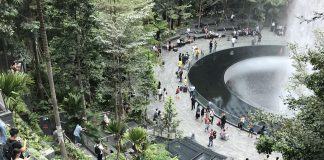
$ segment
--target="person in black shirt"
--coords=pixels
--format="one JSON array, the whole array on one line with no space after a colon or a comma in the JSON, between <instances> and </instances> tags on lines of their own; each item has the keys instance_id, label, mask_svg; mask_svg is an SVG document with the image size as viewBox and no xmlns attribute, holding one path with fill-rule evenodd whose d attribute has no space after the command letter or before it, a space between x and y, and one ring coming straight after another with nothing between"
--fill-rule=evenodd
<instances>
[{"instance_id":1,"label":"person in black shirt","mask_svg":"<svg viewBox=\"0 0 324 160\"><path fill-rule=\"evenodd\" d=\"M95 152L97 155L97 160L102 160L103 158L103 149L104 149L100 141L98 140L96 140L96 143L94 147L95 148Z\"/></svg>"},{"instance_id":2,"label":"person in black shirt","mask_svg":"<svg viewBox=\"0 0 324 160\"><path fill-rule=\"evenodd\" d=\"M209 53L211 53L213 48L213 42L214 41L210 40L209 45Z\"/></svg>"},{"instance_id":3,"label":"person in black shirt","mask_svg":"<svg viewBox=\"0 0 324 160\"><path fill-rule=\"evenodd\" d=\"M226 122L226 118L225 113L222 113L221 122L221 129L224 129Z\"/></svg>"},{"instance_id":4,"label":"person in black shirt","mask_svg":"<svg viewBox=\"0 0 324 160\"><path fill-rule=\"evenodd\" d=\"M194 110L195 109L195 105L196 101L194 97L192 95L191 99L191 103L192 105L191 110Z\"/></svg>"},{"instance_id":5,"label":"person in black shirt","mask_svg":"<svg viewBox=\"0 0 324 160\"><path fill-rule=\"evenodd\" d=\"M26 141L24 141L24 145L20 144L22 143L17 140L17 139L19 131L19 130L15 128L11 128L9 132L10 134L10 139L9 137L6 143L6 145L4 149L4 157L8 159L9 160L11 159L13 155L12 154L14 149L18 149L21 152L20 157L20 158L24 158L22 153L26 150L27 146L26 148Z\"/></svg>"}]
</instances>

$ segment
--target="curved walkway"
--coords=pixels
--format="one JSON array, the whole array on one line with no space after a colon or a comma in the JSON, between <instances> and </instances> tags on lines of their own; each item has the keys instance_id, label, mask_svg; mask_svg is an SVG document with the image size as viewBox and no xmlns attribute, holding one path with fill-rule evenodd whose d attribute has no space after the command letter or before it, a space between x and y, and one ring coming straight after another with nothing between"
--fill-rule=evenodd
<instances>
[{"instance_id":1,"label":"curved walkway","mask_svg":"<svg viewBox=\"0 0 324 160\"><path fill-rule=\"evenodd\" d=\"M217 139L214 140L214 146L209 148L218 153L239 160L245 160L245 158L249 158L249 160L261 160L266 158L266 155L262 154L258 154L254 144L256 141L255 135L253 138L248 137L248 133L226 123L226 125L230 138L227 142L219 139L220 128L214 124L210 127L217 132ZM175 97L175 91L177 86L181 84L176 77L175 73L177 70L177 64L179 52L184 53L191 53L193 45L196 45L203 50L205 54L209 52L209 40L203 39L198 39L194 43L188 44L180 48L178 52L162 50L161 60L165 61L165 66L162 68L158 66L154 68L157 80L161 82L162 88L166 88L169 96ZM173 98L176 109L178 114L177 119L181 121L178 129L183 131L183 136L191 136L194 132L195 136L195 140L200 144L207 147L208 141L208 134L204 130L204 126L201 120L195 120L195 111L191 111L191 103L189 93L180 93L179 99ZM265 28L262 32L262 40L261 44L281 44L285 43L282 37L279 37L269 32L269 28ZM154 112L156 108L163 110L163 102L153 101L148 109L148 116L152 119ZM235 46L246 46L251 45L252 37L239 37ZM218 43L217 50L229 48L231 47L231 42L224 38L222 38ZM269 158L274 160L278 156L282 157L279 154L273 153ZM187 75L187 71L184 71L183 77Z\"/></svg>"}]
</instances>

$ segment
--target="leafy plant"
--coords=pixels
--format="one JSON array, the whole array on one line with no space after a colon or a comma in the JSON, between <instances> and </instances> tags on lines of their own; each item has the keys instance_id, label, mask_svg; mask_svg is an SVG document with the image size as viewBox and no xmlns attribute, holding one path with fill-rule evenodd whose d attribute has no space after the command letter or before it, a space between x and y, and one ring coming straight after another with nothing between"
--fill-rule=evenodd
<instances>
[{"instance_id":1,"label":"leafy plant","mask_svg":"<svg viewBox=\"0 0 324 160\"><path fill-rule=\"evenodd\" d=\"M170 154L166 149L166 146L163 144L151 144L151 146L150 144L146 150L145 149L143 156L144 154L143 159L146 160L177 160L177 158L176 157L172 158Z\"/></svg>"},{"instance_id":2,"label":"leafy plant","mask_svg":"<svg viewBox=\"0 0 324 160\"><path fill-rule=\"evenodd\" d=\"M130 141L134 145L135 151L135 152L142 153L146 148L148 143L147 138L147 133L145 129L140 127L137 127L130 130L125 134L125 138Z\"/></svg>"}]
</instances>

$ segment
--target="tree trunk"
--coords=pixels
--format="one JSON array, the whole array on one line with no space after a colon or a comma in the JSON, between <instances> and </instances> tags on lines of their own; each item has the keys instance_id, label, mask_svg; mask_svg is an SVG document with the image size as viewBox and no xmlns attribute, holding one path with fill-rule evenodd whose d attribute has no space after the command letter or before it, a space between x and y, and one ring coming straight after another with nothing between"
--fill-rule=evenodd
<instances>
[{"instance_id":1,"label":"tree trunk","mask_svg":"<svg viewBox=\"0 0 324 160\"><path fill-rule=\"evenodd\" d=\"M81 102L83 110L83 115L86 119L86 105L84 89L82 81L82 76L81 61L80 54L81 54L84 52L82 51L83 45L81 45L80 35L78 35L82 33L79 33L77 36L77 44L78 44L76 57L77 63L77 72L78 70L77 78L81 94Z\"/></svg>"},{"instance_id":2,"label":"tree trunk","mask_svg":"<svg viewBox=\"0 0 324 160\"><path fill-rule=\"evenodd\" d=\"M61 154L63 158L64 159L68 159L67 154L65 147L64 141L61 124L59 114L57 101L56 96L54 83L52 69L50 56L48 46L47 36L45 26L45 22L43 13L42 9L43 7L41 1L42 0L36 0L37 8L37 12L40 23L40 33L42 41L43 50L46 60L48 76L51 94L52 100L53 110L55 118L56 126L56 128L58 132L58 137L60 148Z\"/></svg>"},{"instance_id":3,"label":"tree trunk","mask_svg":"<svg viewBox=\"0 0 324 160\"><path fill-rule=\"evenodd\" d=\"M120 152L120 138L121 140L120 136L118 136L117 143L117 150L116 159L119 160Z\"/></svg>"},{"instance_id":4,"label":"tree trunk","mask_svg":"<svg viewBox=\"0 0 324 160\"><path fill-rule=\"evenodd\" d=\"M199 13L198 17L199 15L198 19L199 17L198 22L198 27L201 28L201 24L202 10L202 1L204 0L200 0L199 3Z\"/></svg>"},{"instance_id":5,"label":"tree trunk","mask_svg":"<svg viewBox=\"0 0 324 160\"><path fill-rule=\"evenodd\" d=\"M35 64L36 78L38 94L41 98L41 99L45 99L44 98L43 84L41 76L40 63L39 56L37 48L36 37L32 40L33 47L33 51L35 60Z\"/></svg>"}]
</instances>

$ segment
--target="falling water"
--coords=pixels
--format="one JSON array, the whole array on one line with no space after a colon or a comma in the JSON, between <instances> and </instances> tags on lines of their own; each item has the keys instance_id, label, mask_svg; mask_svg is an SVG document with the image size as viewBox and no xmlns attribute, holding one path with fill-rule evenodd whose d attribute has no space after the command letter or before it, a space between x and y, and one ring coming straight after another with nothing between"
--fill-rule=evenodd
<instances>
[{"instance_id":1,"label":"falling water","mask_svg":"<svg viewBox=\"0 0 324 160\"><path fill-rule=\"evenodd\" d=\"M260 109L270 112L286 114L286 107L283 103L281 97L285 94L284 89L290 75L293 69L290 64L290 61L288 57L277 57L270 56L264 57L252 58L238 62L226 70L224 77L224 81L233 92L244 101L249 104Z\"/></svg>"},{"instance_id":2,"label":"falling water","mask_svg":"<svg viewBox=\"0 0 324 160\"><path fill-rule=\"evenodd\" d=\"M316 39L314 33L317 29L323 29L324 27L324 21L323 19L319 19L315 21L309 23L305 22L301 23L302 21L299 17L303 17L306 19L310 19L314 16L314 12L324 12L324 0L293 0L289 5L288 13L287 32L287 39L289 43L295 43L302 47L307 47L305 46L312 48L316 43Z\"/></svg>"}]
</instances>

